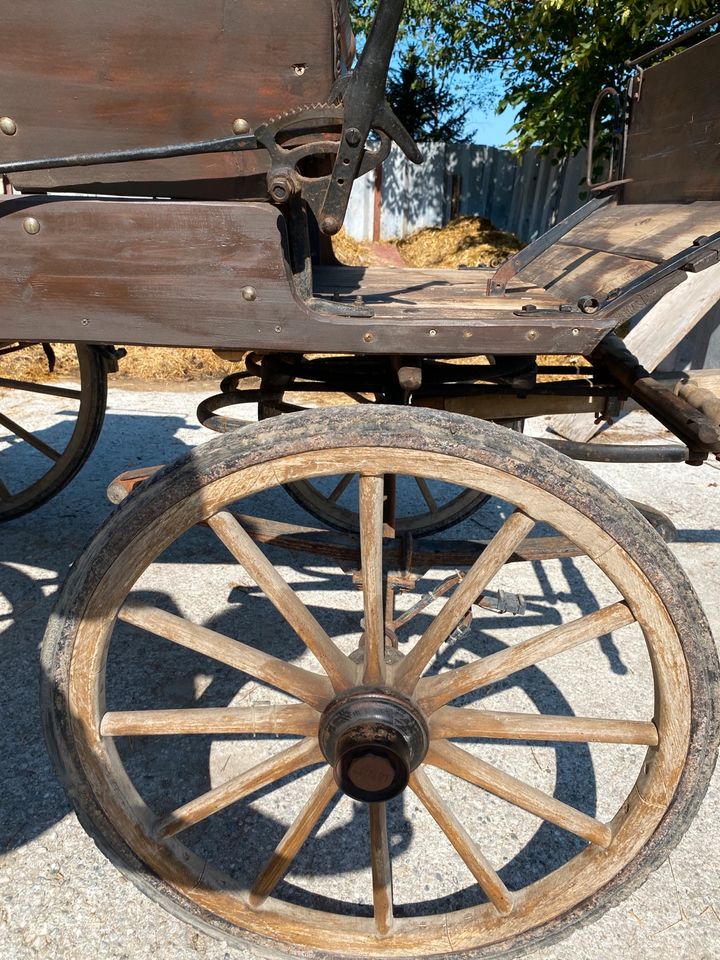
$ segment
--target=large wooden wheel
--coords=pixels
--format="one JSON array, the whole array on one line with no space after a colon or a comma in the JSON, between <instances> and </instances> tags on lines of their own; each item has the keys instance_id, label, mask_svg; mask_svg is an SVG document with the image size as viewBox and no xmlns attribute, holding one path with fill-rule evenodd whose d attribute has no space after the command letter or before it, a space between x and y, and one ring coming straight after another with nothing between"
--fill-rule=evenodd
<instances>
[{"instance_id":1,"label":"large wooden wheel","mask_svg":"<svg viewBox=\"0 0 720 960\"><path fill-rule=\"evenodd\" d=\"M39 507L61 491L77 474L94 448L103 423L107 396L107 362L101 350L85 345L76 345L78 375L76 384L45 382L33 376L3 376L3 359L16 357L18 352L37 353L44 360L41 345L15 344L0 344L0 522L16 518ZM45 402L41 411L33 409L32 399L42 396L53 400L52 410Z\"/></svg>"},{"instance_id":2,"label":"large wooden wheel","mask_svg":"<svg viewBox=\"0 0 720 960\"><path fill-rule=\"evenodd\" d=\"M54 762L84 825L128 876L173 911L224 937L299 957L495 956L561 934L569 925L606 909L645 878L682 834L705 792L717 752L717 659L705 619L690 586L664 543L629 505L577 464L509 430L445 413L381 407L329 409L278 418L207 444L133 492L70 572L43 648L45 722ZM505 520L450 593L441 574L431 604L423 580L395 618L383 567L383 479L401 465L404 474L459 483L502 500ZM229 507L266 503L273 486L352 470L359 474L361 593L349 594L335 612L324 567L293 574L253 541ZM492 586L528 593L530 615L517 620L489 613L461 638L456 628ZM549 526L583 550L576 563L582 589L574 596L566 558L528 565L526 537L547 535ZM182 577L184 550L215 565L194 578ZM171 563L178 597L167 597L160 572ZM167 692L185 676L187 700L179 705ZM240 578L241 603L228 606L228 586ZM554 771L537 772L554 755Z\"/></svg>"}]
</instances>

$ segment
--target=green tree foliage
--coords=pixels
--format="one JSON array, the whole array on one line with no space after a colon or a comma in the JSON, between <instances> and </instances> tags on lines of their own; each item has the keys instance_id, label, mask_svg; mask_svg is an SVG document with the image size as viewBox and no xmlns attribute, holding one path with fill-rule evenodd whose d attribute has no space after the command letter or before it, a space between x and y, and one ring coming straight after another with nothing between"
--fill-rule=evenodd
<instances>
[{"instance_id":1,"label":"green tree foliage","mask_svg":"<svg viewBox=\"0 0 720 960\"><path fill-rule=\"evenodd\" d=\"M513 144L520 152L537 143L569 155L586 142L589 113L598 90L607 85L623 88L629 75L624 61L651 49L718 12L717 0L512 0L435 0L407 0L400 59L406 49L417 51L442 89L451 90L457 84L456 106L471 107L495 91L492 86L499 76L503 91L499 111L511 105L517 112ZM376 0L355 0L354 7L360 32L366 29Z\"/></svg>"},{"instance_id":2,"label":"green tree foliage","mask_svg":"<svg viewBox=\"0 0 720 960\"><path fill-rule=\"evenodd\" d=\"M391 72L388 84L388 98L398 116L417 142L461 142L470 138L466 123L467 102L463 93L459 92L449 77L442 72L437 80L434 71L426 66L423 59L411 46L402 53L399 66Z\"/></svg>"}]
</instances>

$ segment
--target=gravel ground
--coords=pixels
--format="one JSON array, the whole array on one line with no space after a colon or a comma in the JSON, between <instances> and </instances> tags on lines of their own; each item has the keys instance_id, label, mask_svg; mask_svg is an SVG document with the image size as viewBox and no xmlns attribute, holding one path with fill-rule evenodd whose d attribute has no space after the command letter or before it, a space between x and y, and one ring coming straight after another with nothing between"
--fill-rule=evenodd
<instances>
[{"instance_id":1,"label":"gravel ground","mask_svg":"<svg viewBox=\"0 0 720 960\"><path fill-rule=\"evenodd\" d=\"M201 394L192 389L178 392L112 389L107 420L98 448L76 481L45 508L2 527L0 546L0 649L2 660L0 751L3 775L0 821L0 957L15 960L42 958L158 960L247 960L254 955L225 945L175 920L134 889L95 848L71 813L49 765L41 735L37 697L37 654L52 601L67 569L110 508L103 494L109 480L125 469L167 461L210 436L193 418ZM533 955L544 960L594 960L680 958L703 960L720 956L720 800L717 775L703 806L677 850L641 889L595 924ZM720 636L720 593L716 574L720 557L720 463L694 469L682 466L598 467L598 472L622 493L666 512L680 532L673 549L700 595L716 636ZM602 749L561 752L543 746L519 752L518 762L538 786L611 816L613 799L588 785L610 783L622 788L622 770L632 768L634 754L611 761ZM212 555L213 577L208 580L207 557L194 557L191 565L171 558L149 574L143 588L160 592L179 609L197 604L193 616L205 621L214 615L213 603L227 601L229 584L249 597L238 606L252 614L257 598L224 558ZM606 587L576 560L540 573L529 568L521 588L534 615L541 619L551 599L570 608L595 609ZM316 563L291 567L285 555L283 572L302 594L336 626L336 635L350 634L359 614L358 599L339 572ZM585 666L588 672L610 667L608 684L592 691L596 716L611 708L613 694L642 700L641 654L631 641L619 648L611 639L594 644ZM413 854L399 850L396 881L406 903L432 898L455 869L443 840L431 834ZM364 864L333 874L338 828L356 819L357 810L349 804L337 808L318 833L318 852L304 866L307 886L352 903L354 883ZM532 821L521 820L515 834L517 849L502 846L509 811L498 800L471 822L494 856L513 859L518 872L532 867ZM508 703L546 700L574 705L560 663L543 665L523 686L501 692ZM297 802L281 794L271 805L260 800L243 826L260 842L274 839ZM202 699L214 706L208 687L226 703L236 695L226 676L194 672L190 691L180 681L169 693L175 705ZM223 742L204 757L204 777L212 781L246 761ZM304 515L283 493L263 506L279 519L300 520ZM464 531L479 536L498 519L491 503ZM410 802L398 811L398 827L421 824L423 813ZM648 437L654 430L648 417L635 414L627 429ZM142 664L129 661L125 686L142 683ZM455 785L454 801L467 811L465 792ZM530 618L516 627L532 632L539 620ZM34 413L41 417L50 410L38 399ZM458 871L458 890L467 883Z\"/></svg>"}]
</instances>

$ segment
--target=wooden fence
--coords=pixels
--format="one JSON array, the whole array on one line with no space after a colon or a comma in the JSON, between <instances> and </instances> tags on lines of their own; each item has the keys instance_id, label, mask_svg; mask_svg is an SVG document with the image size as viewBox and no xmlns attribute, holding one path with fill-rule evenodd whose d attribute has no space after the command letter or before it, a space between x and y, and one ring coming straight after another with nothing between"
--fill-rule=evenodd
<instances>
[{"instance_id":1,"label":"wooden fence","mask_svg":"<svg viewBox=\"0 0 720 960\"><path fill-rule=\"evenodd\" d=\"M423 149L426 159L421 166L412 165L395 147L381 170L367 175L356 183L346 221L348 233L358 240L385 240L402 237L424 227L442 226L458 215L486 216L500 229L511 231L524 242L530 242L583 203L586 156L583 152L568 160L558 160L551 154L540 156L535 148L519 159L513 154L495 147L466 144L426 144Z\"/></svg>"}]
</instances>

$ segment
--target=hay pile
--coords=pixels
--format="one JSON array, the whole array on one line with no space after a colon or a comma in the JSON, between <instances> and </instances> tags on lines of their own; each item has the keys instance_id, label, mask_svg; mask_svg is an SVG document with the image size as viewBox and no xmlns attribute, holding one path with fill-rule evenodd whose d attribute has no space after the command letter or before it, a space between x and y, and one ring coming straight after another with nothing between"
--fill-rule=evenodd
<instances>
[{"instance_id":1,"label":"hay pile","mask_svg":"<svg viewBox=\"0 0 720 960\"><path fill-rule=\"evenodd\" d=\"M397 242L398 249L409 266L430 268L485 267L495 268L523 246L514 235L497 229L489 220L477 217L460 217L442 228L427 228Z\"/></svg>"}]
</instances>

